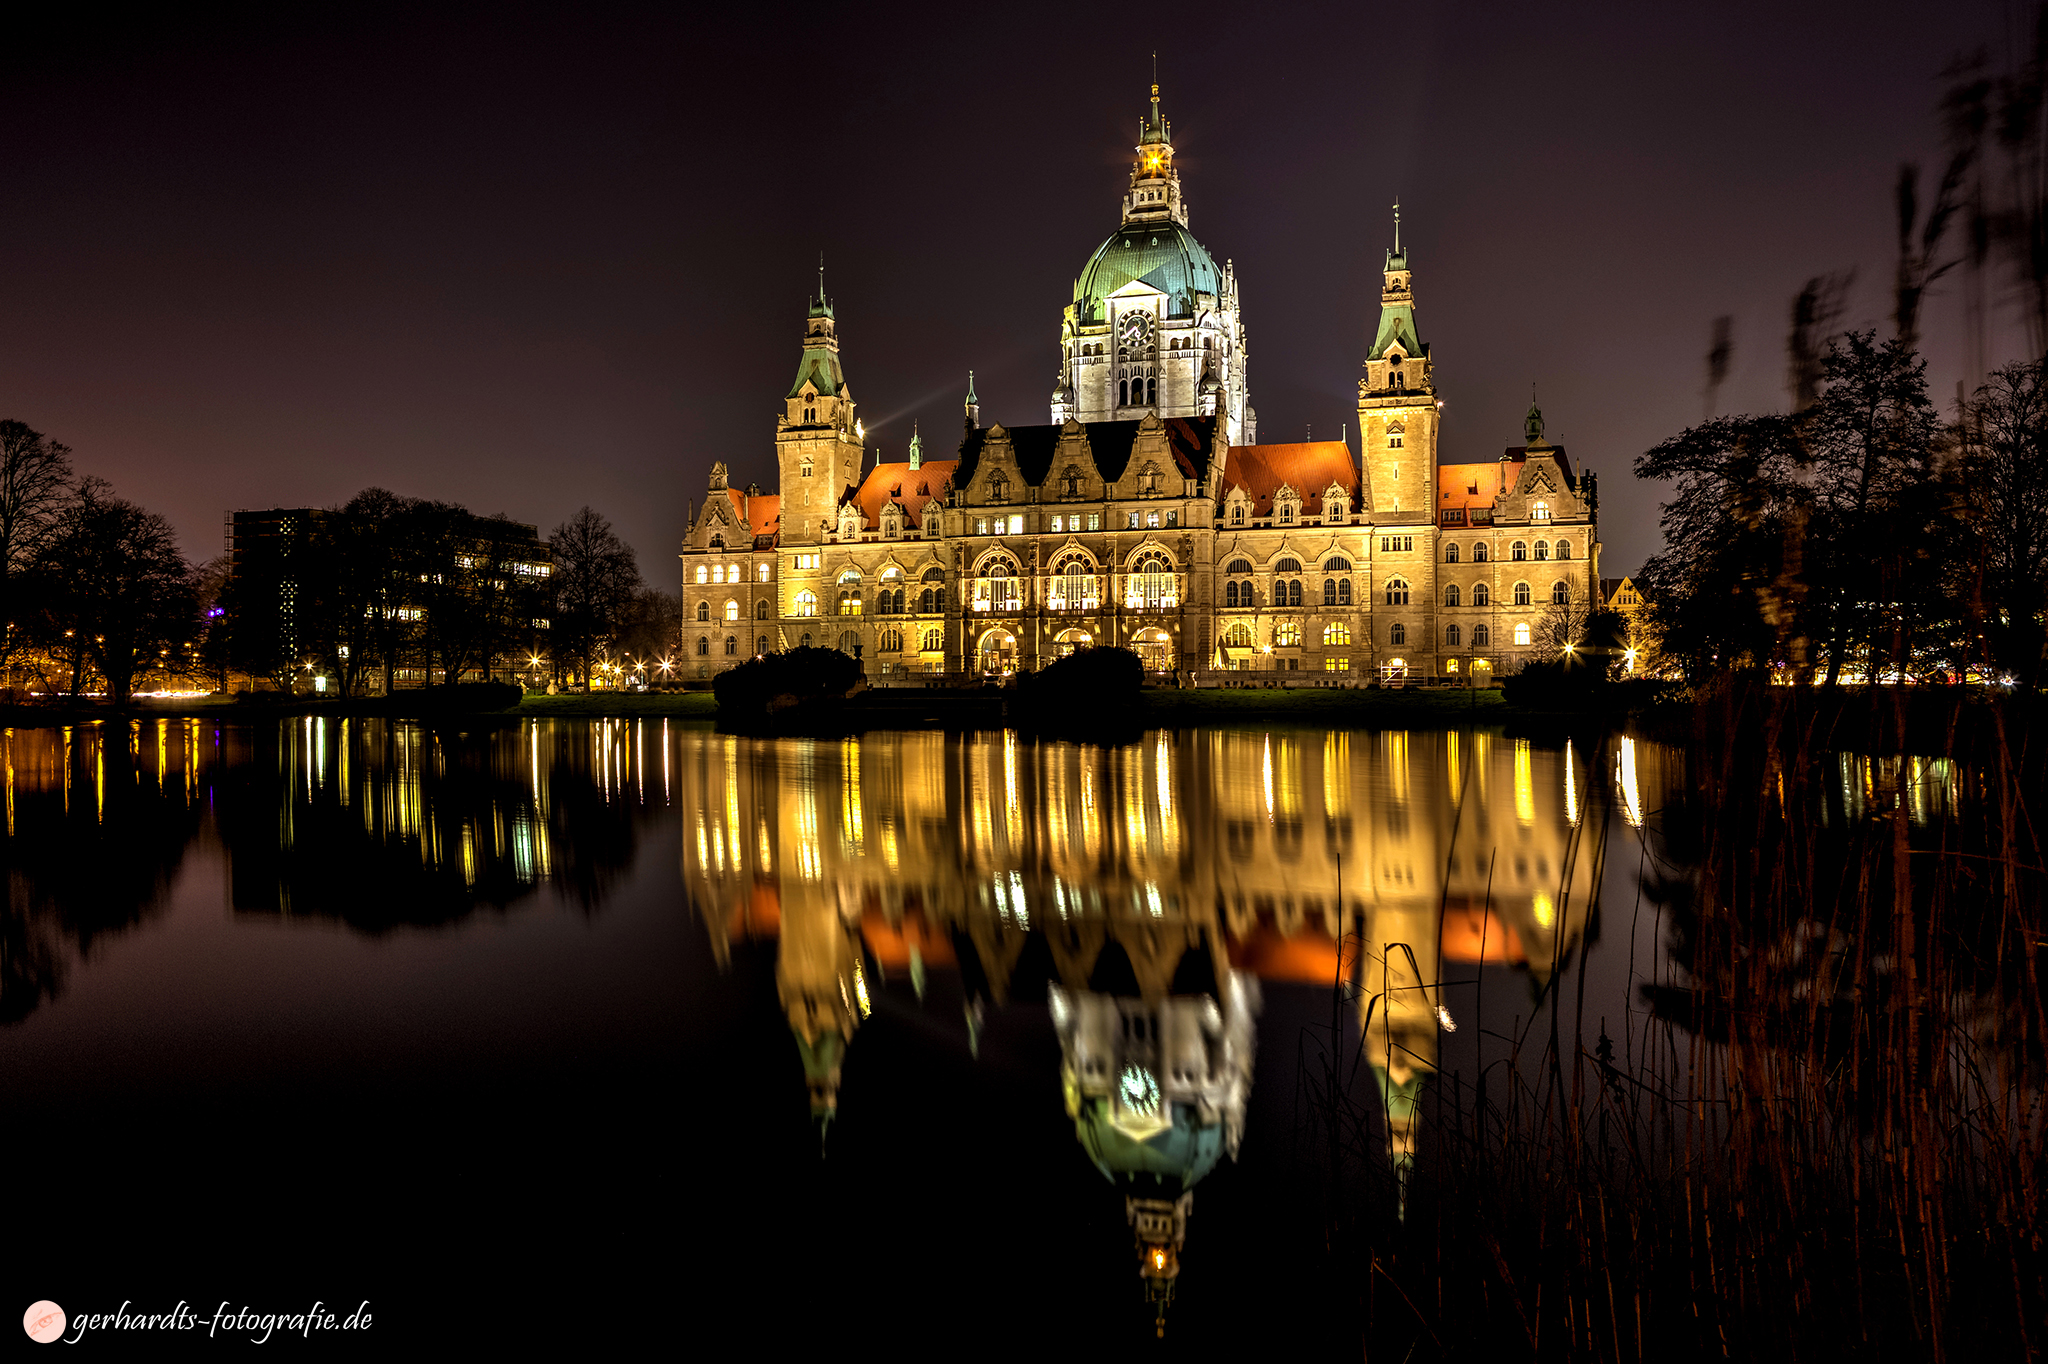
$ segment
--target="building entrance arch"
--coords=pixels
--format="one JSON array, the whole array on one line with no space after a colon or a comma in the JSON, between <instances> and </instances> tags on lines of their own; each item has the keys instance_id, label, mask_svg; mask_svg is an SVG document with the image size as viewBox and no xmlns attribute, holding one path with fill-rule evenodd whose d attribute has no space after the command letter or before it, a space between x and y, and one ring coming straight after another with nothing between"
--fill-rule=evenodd
<instances>
[{"instance_id":1,"label":"building entrance arch","mask_svg":"<svg viewBox=\"0 0 2048 1364\"><path fill-rule=\"evenodd\" d=\"M1057 657L1066 657L1093 644L1093 639L1088 631L1077 629L1070 629L1061 633L1055 641Z\"/></svg>"},{"instance_id":2,"label":"building entrance arch","mask_svg":"<svg viewBox=\"0 0 2048 1364\"><path fill-rule=\"evenodd\" d=\"M982 636L977 652L977 668L983 675L1008 677L1015 673L1017 665L1017 652L1015 636L1007 630L993 628Z\"/></svg>"},{"instance_id":3,"label":"building entrance arch","mask_svg":"<svg viewBox=\"0 0 2048 1364\"><path fill-rule=\"evenodd\" d=\"M1173 648L1171 636L1166 630L1159 628L1140 630L1132 641L1133 651L1137 653L1146 671L1160 673L1171 671L1173 667Z\"/></svg>"}]
</instances>

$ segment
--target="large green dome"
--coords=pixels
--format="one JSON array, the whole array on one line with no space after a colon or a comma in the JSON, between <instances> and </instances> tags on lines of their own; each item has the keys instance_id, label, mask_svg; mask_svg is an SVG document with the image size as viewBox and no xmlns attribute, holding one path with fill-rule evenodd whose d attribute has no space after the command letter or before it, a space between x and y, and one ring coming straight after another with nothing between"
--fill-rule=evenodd
<instances>
[{"instance_id":1,"label":"large green dome","mask_svg":"<svg viewBox=\"0 0 2048 1364\"><path fill-rule=\"evenodd\" d=\"M1168 295L1168 316L1192 316L1195 293L1220 294L1220 273L1206 249L1183 227L1171 221L1129 223L1113 234L1094 252L1077 281L1074 301L1078 324L1100 323L1106 319L1105 299L1135 279Z\"/></svg>"}]
</instances>

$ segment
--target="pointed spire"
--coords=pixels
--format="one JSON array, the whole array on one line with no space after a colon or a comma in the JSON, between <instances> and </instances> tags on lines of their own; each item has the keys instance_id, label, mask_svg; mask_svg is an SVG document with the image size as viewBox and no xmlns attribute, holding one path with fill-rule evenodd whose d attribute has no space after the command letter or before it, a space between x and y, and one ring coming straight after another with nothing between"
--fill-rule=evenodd
<instances>
[{"instance_id":1,"label":"pointed spire","mask_svg":"<svg viewBox=\"0 0 2048 1364\"><path fill-rule=\"evenodd\" d=\"M1527 446L1533 448L1545 446L1543 414L1537 404L1536 385L1532 380L1531 405L1525 418L1524 426Z\"/></svg>"},{"instance_id":2,"label":"pointed spire","mask_svg":"<svg viewBox=\"0 0 2048 1364\"><path fill-rule=\"evenodd\" d=\"M909 447L908 464L910 470L915 471L921 468L922 455L921 448L921 440L914 422L913 437Z\"/></svg>"},{"instance_id":3,"label":"pointed spire","mask_svg":"<svg viewBox=\"0 0 2048 1364\"><path fill-rule=\"evenodd\" d=\"M980 425L978 398L975 391L974 372L970 369L968 389L964 405L965 419L965 428L969 431L978 429Z\"/></svg>"},{"instance_id":4,"label":"pointed spire","mask_svg":"<svg viewBox=\"0 0 2048 1364\"><path fill-rule=\"evenodd\" d=\"M1397 197L1392 206L1393 212L1394 240L1394 254L1401 255L1400 234L1400 205Z\"/></svg>"}]
</instances>

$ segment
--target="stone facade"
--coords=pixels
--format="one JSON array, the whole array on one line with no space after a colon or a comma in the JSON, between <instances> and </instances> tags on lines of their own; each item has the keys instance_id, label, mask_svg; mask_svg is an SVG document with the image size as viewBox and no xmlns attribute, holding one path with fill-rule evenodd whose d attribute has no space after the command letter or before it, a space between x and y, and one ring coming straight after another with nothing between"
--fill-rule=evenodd
<instances>
[{"instance_id":1,"label":"stone facade","mask_svg":"<svg viewBox=\"0 0 2048 1364\"><path fill-rule=\"evenodd\" d=\"M961 442L951 458L926 461L916 435L903 462L869 461L840 358L835 313L821 291L807 311L802 361L775 428L781 486L775 495L730 489L721 463L685 546L685 677L703 677L759 652L815 644L858 655L873 680L1007 676L1093 644L1131 647L1155 673L1271 672L1321 680L1486 678L1555 652L1597 598L1597 483L1543 436L1542 414L1531 404L1523 443L1480 463L1439 462L1440 409L1431 352L1417 332L1413 271L1398 238L1386 256L1379 325L1358 386L1359 453L1343 441L1257 445L1234 269L1219 270L1186 230L1186 209L1155 90L1118 232L1091 257L1061 324L1061 369L1047 426L984 426L970 375Z\"/></svg>"}]
</instances>

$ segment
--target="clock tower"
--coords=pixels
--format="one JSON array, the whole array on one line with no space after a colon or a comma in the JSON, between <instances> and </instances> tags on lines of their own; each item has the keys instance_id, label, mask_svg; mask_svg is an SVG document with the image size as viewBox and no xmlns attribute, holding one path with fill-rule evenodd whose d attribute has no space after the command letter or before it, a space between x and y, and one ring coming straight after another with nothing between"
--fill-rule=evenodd
<instances>
[{"instance_id":1,"label":"clock tower","mask_svg":"<svg viewBox=\"0 0 2048 1364\"><path fill-rule=\"evenodd\" d=\"M797 377L785 398L785 411L777 417L776 443L780 477L782 542L786 545L821 543L824 534L834 528L840 500L859 483L862 461L863 433L841 365L833 308L823 293L821 276L819 294L808 306L802 357Z\"/></svg>"},{"instance_id":2,"label":"clock tower","mask_svg":"<svg viewBox=\"0 0 2048 1364\"><path fill-rule=\"evenodd\" d=\"M1368 508L1376 521L1415 521L1424 526L1434 525L1434 488L1439 411L1429 347L1418 339L1409 260L1399 241L1398 206L1395 211L1395 246L1386 253L1381 317L1358 387L1360 427Z\"/></svg>"}]
</instances>

